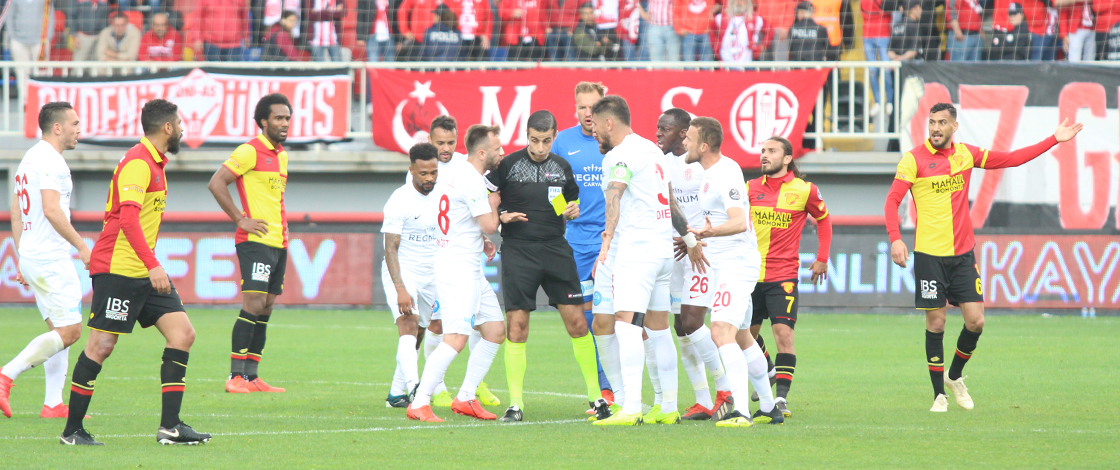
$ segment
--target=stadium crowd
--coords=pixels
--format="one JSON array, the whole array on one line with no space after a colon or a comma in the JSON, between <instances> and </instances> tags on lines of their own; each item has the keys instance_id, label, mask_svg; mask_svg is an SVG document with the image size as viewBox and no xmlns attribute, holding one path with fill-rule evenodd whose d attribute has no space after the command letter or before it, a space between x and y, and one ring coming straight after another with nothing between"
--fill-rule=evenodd
<instances>
[{"instance_id":1,"label":"stadium crowd","mask_svg":"<svg viewBox=\"0 0 1120 470\"><path fill-rule=\"evenodd\" d=\"M1120 60L1120 2L1113 0L491 0L247 0L240 2L209 0L5 0L4 5L4 55L7 60L161 61L202 60L341 61L345 59L377 61L456 60L619 60L748 62L762 60L982 60ZM848 53L861 37L864 55Z\"/></svg>"}]
</instances>

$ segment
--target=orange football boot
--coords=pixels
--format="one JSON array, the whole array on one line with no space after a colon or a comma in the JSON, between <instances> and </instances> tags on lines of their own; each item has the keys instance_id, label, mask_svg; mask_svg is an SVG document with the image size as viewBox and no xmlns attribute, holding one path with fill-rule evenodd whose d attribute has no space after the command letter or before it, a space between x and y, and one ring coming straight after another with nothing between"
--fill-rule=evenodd
<instances>
[{"instance_id":1,"label":"orange football boot","mask_svg":"<svg viewBox=\"0 0 1120 470\"><path fill-rule=\"evenodd\" d=\"M456 398L452 404L452 410L454 413L479 419L486 420L494 420L498 417L496 415L484 409L479 401L474 399L466 401L462 401Z\"/></svg>"},{"instance_id":2,"label":"orange football boot","mask_svg":"<svg viewBox=\"0 0 1120 470\"><path fill-rule=\"evenodd\" d=\"M408 419L416 420L424 422L435 422L439 423L444 422L444 420L434 415L429 404L418 408L408 407L406 415Z\"/></svg>"},{"instance_id":3,"label":"orange football boot","mask_svg":"<svg viewBox=\"0 0 1120 470\"><path fill-rule=\"evenodd\" d=\"M286 389L278 387L274 387L267 384L259 377L251 381L245 382L245 388L250 392L260 392L281 393L286 392Z\"/></svg>"}]
</instances>

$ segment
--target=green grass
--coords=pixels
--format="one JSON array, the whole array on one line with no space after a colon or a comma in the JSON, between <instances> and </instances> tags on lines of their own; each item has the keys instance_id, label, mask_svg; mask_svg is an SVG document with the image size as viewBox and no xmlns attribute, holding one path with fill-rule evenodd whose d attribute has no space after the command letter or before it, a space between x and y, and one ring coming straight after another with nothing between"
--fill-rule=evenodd
<instances>
[{"instance_id":1,"label":"green grass","mask_svg":"<svg viewBox=\"0 0 1120 470\"><path fill-rule=\"evenodd\" d=\"M666 468L672 466L713 468L1116 468L1120 463L1120 377L1116 365L1120 318L992 316L966 375L977 408L967 413L951 401L948 414L930 414L931 394L924 358L923 318L912 315L803 315L797 332L799 362L790 403L794 415L785 425L719 430L709 422L607 429L593 427L585 421L583 385L561 322L550 312L533 317L528 361L526 422L516 426L482 423L437 409L448 423L432 425L405 420L403 410L383 407L394 364L396 334L387 311L278 311L272 319L262 373L272 384L289 388L286 394L227 395L223 390L234 310L195 310L190 314L198 333L191 357L183 419L198 429L216 434L209 444L198 447L158 446L154 439L160 407L158 372L163 339L153 328L124 337L98 379L87 427L106 447L73 449L57 443L64 421L38 419L43 389L41 368L21 375L11 395L15 418L0 420L0 459L4 468L469 468L618 468ZM1 309L0 362L9 360L44 327L32 309ZM501 353L486 380L500 397L507 400ZM448 372L449 386L461 383L466 361L461 356ZM959 316L950 319L945 349L951 352L961 324ZM693 402L682 370L681 409ZM71 368L85 340L71 350Z\"/></svg>"}]
</instances>

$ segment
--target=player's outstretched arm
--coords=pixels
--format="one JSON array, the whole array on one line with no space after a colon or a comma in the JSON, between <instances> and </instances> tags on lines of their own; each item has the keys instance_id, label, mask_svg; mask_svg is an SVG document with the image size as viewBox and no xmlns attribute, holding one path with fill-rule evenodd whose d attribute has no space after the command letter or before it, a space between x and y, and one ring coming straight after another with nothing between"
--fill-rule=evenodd
<instances>
[{"instance_id":1,"label":"player's outstretched arm","mask_svg":"<svg viewBox=\"0 0 1120 470\"><path fill-rule=\"evenodd\" d=\"M78 250L79 257L88 269L91 254L90 250L84 241L73 227L70 221L61 207L61 195L59 191L48 189L44 189L40 191L43 211L45 217L51 225L64 239Z\"/></svg>"},{"instance_id":2,"label":"player's outstretched arm","mask_svg":"<svg viewBox=\"0 0 1120 470\"><path fill-rule=\"evenodd\" d=\"M987 169L994 169L1014 167L1024 164L1038 157L1059 143L1065 142L1073 139L1083 128L1082 123L1076 123L1071 126L1066 126L1069 119L1065 119L1058 127L1053 136L1047 138L1036 144L1009 152L986 151L986 157L984 152L974 152L974 159L980 159L978 166Z\"/></svg>"}]
</instances>

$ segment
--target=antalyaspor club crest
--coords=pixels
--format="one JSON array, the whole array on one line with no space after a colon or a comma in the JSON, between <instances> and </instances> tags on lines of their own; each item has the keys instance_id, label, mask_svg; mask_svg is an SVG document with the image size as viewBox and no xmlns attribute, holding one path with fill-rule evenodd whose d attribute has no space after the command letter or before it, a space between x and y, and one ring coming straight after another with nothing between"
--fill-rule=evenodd
<instances>
[{"instance_id":1,"label":"antalyaspor club crest","mask_svg":"<svg viewBox=\"0 0 1120 470\"><path fill-rule=\"evenodd\" d=\"M400 101L396 107L392 121L392 134L397 145L405 152L417 143L426 142L429 134L431 121L438 116L450 114L443 104L431 98L435 98L435 93L431 91L431 80L422 83L414 80L414 90L408 94L408 99Z\"/></svg>"},{"instance_id":2,"label":"antalyaspor club crest","mask_svg":"<svg viewBox=\"0 0 1120 470\"><path fill-rule=\"evenodd\" d=\"M759 83L749 87L738 96L730 110L729 125L733 137L742 149L751 153L759 153L764 142L772 136L781 136L788 139L794 129L798 114L799 106L797 97L789 88L777 83Z\"/></svg>"},{"instance_id":3,"label":"antalyaspor club crest","mask_svg":"<svg viewBox=\"0 0 1120 470\"><path fill-rule=\"evenodd\" d=\"M224 101L224 88L222 84L201 69L194 69L191 73L170 87L167 95L167 99L178 106L184 132L184 141L190 148L196 148L204 142L213 131L222 113L221 107Z\"/></svg>"}]
</instances>

